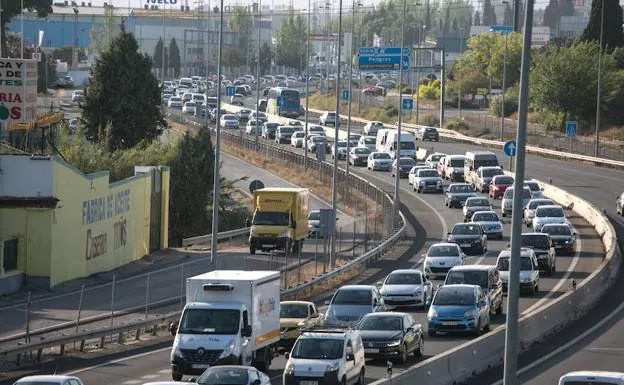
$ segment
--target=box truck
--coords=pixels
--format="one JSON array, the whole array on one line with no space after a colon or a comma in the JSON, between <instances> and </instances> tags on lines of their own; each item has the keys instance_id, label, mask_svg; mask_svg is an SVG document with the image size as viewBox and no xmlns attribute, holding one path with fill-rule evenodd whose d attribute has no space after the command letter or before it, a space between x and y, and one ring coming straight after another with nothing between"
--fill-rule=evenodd
<instances>
[{"instance_id":1,"label":"box truck","mask_svg":"<svg viewBox=\"0 0 624 385\"><path fill-rule=\"evenodd\" d=\"M263 372L269 368L280 337L280 273L276 271L248 271L217 270L186 279L186 304L183 310L180 321L171 325L170 330L175 337L171 353L172 378L176 381L181 380L184 374L197 375L202 373L209 367L217 365L253 365Z\"/></svg>"},{"instance_id":2,"label":"box truck","mask_svg":"<svg viewBox=\"0 0 624 385\"><path fill-rule=\"evenodd\" d=\"M309 190L302 188L264 188L253 191L253 203L254 207L252 219L247 224L251 227L249 241L250 254L255 254L256 250L268 251L276 249L296 253L300 250L303 243L308 234Z\"/></svg>"}]
</instances>

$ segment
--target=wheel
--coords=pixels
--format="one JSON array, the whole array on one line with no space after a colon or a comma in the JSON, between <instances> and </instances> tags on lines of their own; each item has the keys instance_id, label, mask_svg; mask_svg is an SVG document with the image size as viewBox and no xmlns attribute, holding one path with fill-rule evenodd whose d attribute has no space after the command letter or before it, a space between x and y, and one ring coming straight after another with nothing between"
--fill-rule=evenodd
<instances>
[{"instance_id":1,"label":"wheel","mask_svg":"<svg viewBox=\"0 0 624 385\"><path fill-rule=\"evenodd\" d=\"M427 300L427 296L426 291L423 297L423 304L421 308L424 310L425 309L426 309Z\"/></svg>"},{"instance_id":2,"label":"wheel","mask_svg":"<svg viewBox=\"0 0 624 385\"><path fill-rule=\"evenodd\" d=\"M419 340L419 343L417 349L414 350L414 356L418 357L422 357L424 354L424 338L421 336Z\"/></svg>"},{"instance_id":3,"label":"wheel","mask_svg":"<svg viewBox=\"0 0 624 385\"><path fill-rule=\"evenodd\" d=\"M476 326L474 334L477 336L480 336L482 330L480 317L479 320Z\"/></svg>"},{"instance_id":4,"label":"wheel","mask_svg":"<svg viewBox=\"0 0 624 385\"><path fill-rule=\"evenodd\" d=\"M178 372L172 371L172 379L175 381L181 381L183 377L183 374Z\"/></svg>"},{"instance_id":5,"label":"wheel","mask_svg":"<svg viewBox=\"0 0 624 385\"><path fill-rule=\"evenodd\" d=\"M449 206L447 201L445 199L444 204L447 208Z\"/></svg>"},{"instance_id":6,"label":"wheel","mask_svg":"<svg viewBox=\"0 0 624 385\"><path fill-rule=\"evenodd\" d=\"M433 337L433 336L437 335L436 334L435 330L433 330L429 329L428 331L428 335Z\"/></svg>"},{"instance_id":7,"label":"wheel","mask_svg":"<svg viewBox=\"0 0 624 385\"><path fill-rule=\"evenodd\" d=\"M491 328L491 322L489 319L488 322L485 326L484 329L485 332L489 332Z\"/></svg>"},{"instance_id":8,"label":"wheel","mask_svg":"<svg viewBox=\"0 0 624 385\"><path fill-rule=\"evenodd\" d=\"M407 345L404 343L402 346L402 348L400 354L399 361L401 364L405 364L406 363L408 358L408 354Z\"/></svg>"},{"instance_id":9,"label":"wheel","mask_svg":"<svg viewBox=\"0 0 624 385\"><path fill-rule=\"evenodd\" d=\"M498 315L502 315L503 313L503 302L501 297L501 301L499 305L496 309L495 314Z\"/></svg>"},{"instance_id":10,"label":"wheel","mask_svg":"<svg viewBox=\"0 0 624 385\"><path fill-rule=\"evenodd\" d=\"M365 375L364 373L364 369L362 368L358 377L358 379L356 383L356 385L364 385L364 379Z\"/></svg>"},{"instance_id":11,"label":"wheel","mask_svg":"<svg viewBox=\"0 0 624 385\"><path fill-rule=\"evenodd\" d=\"M539 284L537 284L534 289L534 293L539 292Z\"/></svg>"},{"instance_id":12,"label":"wheel","mask_svg":"<svg viewBox=\"0 0 624 385\"><path fill-rule=\"evenodd\" d=\"M256 251L255 247L250 246L250 253L251 255L255 255Z\"/></svg>"}]
</instances>

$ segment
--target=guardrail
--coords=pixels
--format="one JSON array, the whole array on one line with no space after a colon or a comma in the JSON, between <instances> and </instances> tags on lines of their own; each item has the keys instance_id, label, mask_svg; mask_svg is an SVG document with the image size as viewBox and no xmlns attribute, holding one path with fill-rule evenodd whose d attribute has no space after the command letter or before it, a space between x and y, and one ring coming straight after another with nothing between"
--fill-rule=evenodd
<instances>
[{"instance_id":1,"label":"guardrail","mask_svg":"<svg viewBox=\"0 0 624 385\"><path fill-rule=\"evenodd\" d=\"M217 240L228 239L235 237L249 234L250 227L244 227L246 228L235 229L217 233ZM202 243L209 242L212 240L212 234L205 235L193 237L182 239L182 246L186 248L187 247Z\"/></svg>"}]
</instances>

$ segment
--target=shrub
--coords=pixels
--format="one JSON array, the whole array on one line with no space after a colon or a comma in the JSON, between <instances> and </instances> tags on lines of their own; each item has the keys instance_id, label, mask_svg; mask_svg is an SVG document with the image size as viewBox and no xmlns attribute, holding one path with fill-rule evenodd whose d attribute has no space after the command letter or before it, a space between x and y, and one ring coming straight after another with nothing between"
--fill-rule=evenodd
<instances>
[{"instance_id":1,"label":"shrub","mask_svg":"<svg viewBox=\"0 0 624 385\"><path fill-rule=\"evenodd\" d=\"M432 82L431 81L431 86L436 88L440 88L441 86L441 81L437 79Z\"/></svg>"},{"instance_id":2,"label":"shrub","mask_svg":"<svg viewBox=\"0 0 624 385\"><path fill-rule=\"evenodd\" d=\"M444 128L455 131L462 132L469 131L471 128L469 124L466 121L462 120L451 120L446 123Z\"/></svg>"},{"instance_id":3,"label":"shrub","mask_svg":"<svg viewBox=\"0 0 624 385\"><path fill-rule=\"evenodd\" d=\"M435 100L439 98L440 96L440 88L437 88L432 85L427 85L425 86L421 86L419 89L419 97L426 100Z\"/></svg>"},{"instance_id":4,"label":"shrub","mask_svg":"<svg viewBox=\"0 0 624 385\"><path fill-rule=\"evenodd\" d=\"M494 97L490 103L490 112L495 116L500 117L502 112L502 108L503 100L502 102L503 97L499 95ZM504 111L505 117L511 116L513 114L518 111L518 103L517 99L510 99L506 97L504 103Z\"/></svg>"},{"instance_id":5,"label":"shrub","mask_svg":"<svg viewBox=\"0 0 624 385\"><path fill-rule=\"evenodd\" d=\"M437 127L439 126L439 118L433 115L425 115L419 120L419 124L426 126Z\"/></svg>"}]
</instances>

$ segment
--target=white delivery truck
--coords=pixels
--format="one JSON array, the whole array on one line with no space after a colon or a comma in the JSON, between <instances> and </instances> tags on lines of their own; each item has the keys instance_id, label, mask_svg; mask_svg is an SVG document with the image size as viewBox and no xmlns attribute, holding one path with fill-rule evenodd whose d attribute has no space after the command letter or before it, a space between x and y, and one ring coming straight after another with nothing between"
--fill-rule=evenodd
<instances>
[{"instance_id":1,"label":"white delivery truck","mask_svg":"<svg viewBox=\"0 0 624 385\"><path fill-rule=\"evenodd\" d=\"M227 364L242 365L253 365L265 372L270 366L276 345L280 338L280 273L276 271L235 271L217 270L189 278L186 282L186 303L179 322L171 326L170 330L175 336L171 353L172 377L175 381L180 381L185 374L194 375L201 374L208 367Z\"/></svg>"}]
</instances>

